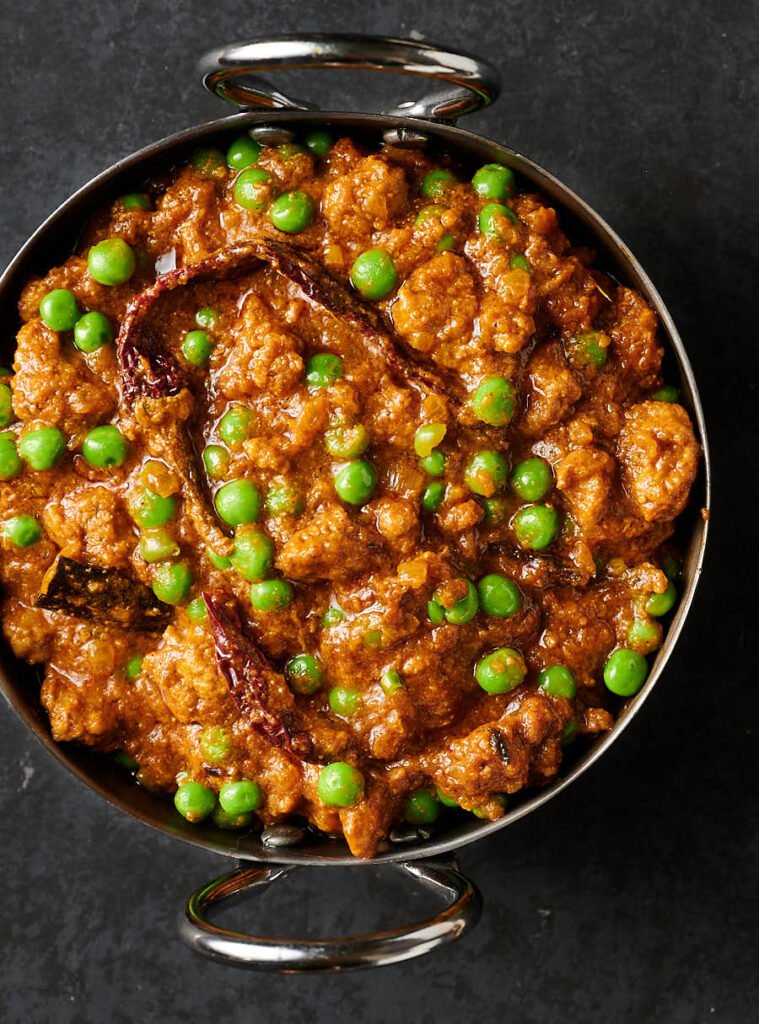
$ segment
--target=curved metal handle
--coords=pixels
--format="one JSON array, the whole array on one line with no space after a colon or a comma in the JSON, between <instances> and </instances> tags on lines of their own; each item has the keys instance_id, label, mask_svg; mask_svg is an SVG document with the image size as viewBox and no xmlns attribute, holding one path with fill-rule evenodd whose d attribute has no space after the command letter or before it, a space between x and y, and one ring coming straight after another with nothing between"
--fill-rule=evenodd
<instances>
[{"instance_id":1,"label":"curved metal handle","mask_svg":"<svg viewBox=\"0 0 759 1024\"><path fill-rule=\"evenodd\" d=\"M180 921L180 936L192 948L215 960L259 970L287 972L331 972L386 965L419 956L456 939L477 923L481 910L481 899L474 885L451 866L430 862L407 862L395 865L425 885L443 891L451 902L441 911L431 918L387 931L339 938L289 939L268 938L243 934L216 926L207 919L206 912L214 904L250 893L259 894L267 887L293 870L292 866L265 868L244 867L227 874L192 894Z\"/></svg>"},{"instance_id":2,"label":"curved metal handle","mask_svg":"<svg viewBox=\"0 0 759 1024\"><path fill-rule=\"evenodd\" d=\"M215 95L246 108L308 110L317 108L313 104L286 96L263 80L258 80L256 87L239 83L237 79L267 70L328 67L388 71L442 80L451 83L450 87L429 93L417 101L408 101L385 113L429 119L453 120L490 104L500 93L501 79L498 70L490 63L467 53L443 49L426 43L388 37L333 34L296 35L292 34L235 44L208 52L199 63L204 85Z\"/></svg>"}]
</instances>

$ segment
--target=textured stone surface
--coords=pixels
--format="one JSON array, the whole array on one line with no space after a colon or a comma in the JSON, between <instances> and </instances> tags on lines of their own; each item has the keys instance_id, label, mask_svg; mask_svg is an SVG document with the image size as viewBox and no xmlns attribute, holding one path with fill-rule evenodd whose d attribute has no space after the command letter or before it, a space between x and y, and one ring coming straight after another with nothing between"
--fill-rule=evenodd
<instances>
[{"instance_id":1,"label":"textured stone surface","mask_svg":"<svg viewBox=\"0 0 759 1024\"><path fill-rule=\"evenodd\" d=\"M202 48L251 33L335 29L421 35L477 50L503 66L506 89L496 108L471 120L473 127L533 157L573 186L613 224L648 268L681 328L702 388L718 469L711 557L685 636L649 704L604 760L562 797L513 828L462 852L460 864L479 884L487 901L482 923L469 939L422 960L377 972L329 978L263 977L205 962L178 944L174 916L191 889L226 869L226 862L150 832L113 810L57 767L5 707L0 708L0 835L4 872L0 941L3 1022L275 1021L280 1022L510 1021L531 1022L744 1022L755 1016L757 928L756 682L748 668L756 643L756 599L747 534L759 497L753 452L732 442L735 427L756 431L756 317L757 233L757 9L739 0L617 3L576 0L313 2L244 5L231 0L63 5L30 0L7 8L2 18L0 263L4 264L45 215L93 173L159 136L219 114L219 104L199 90L192 67ZM368 929L413 909L389 873L310 870L284 882L258 906L257 924L291 933ZM364 109L389 91L387 80L340 79L331 92ZM299 77L301 95L322 86Z\"/></svg>"}]
</instances>

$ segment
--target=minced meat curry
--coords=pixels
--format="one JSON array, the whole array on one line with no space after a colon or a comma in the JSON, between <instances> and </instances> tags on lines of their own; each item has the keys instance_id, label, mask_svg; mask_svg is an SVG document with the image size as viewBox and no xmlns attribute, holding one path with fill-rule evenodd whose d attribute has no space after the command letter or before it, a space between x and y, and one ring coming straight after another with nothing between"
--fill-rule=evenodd
<instances>
[{"instance_id":1,"label":"minced meat curry","mask_svg":"<svg viewBox=\"0 0 759 1024\"><path fill-rule=\"evenodd\" d=\"M74 255L23 290L14 366L0 383L0 503L4 632L17 656L45 666L41 696L55 738L116 752L143 786L170 792L183 816L241 830L299 815L327 833L343 833L356 856L371 857L397 822L430 824L446 806L491 819L502 816L510 793L555 777L568 742L610 728L619 699L638 692L676 596L676 550L668 545L696 474L700 451L687 413L660 373L663 350L655 314L640 295L592 268L592 253L572 246L543 198L519 189L510 168L492 163L469 173L417 151L366 147L316 131L299 143L265 147L244 135L227 150L199 149L190 163L137 193L117 198L86 227Z\"/></svg>"}]
</instances>

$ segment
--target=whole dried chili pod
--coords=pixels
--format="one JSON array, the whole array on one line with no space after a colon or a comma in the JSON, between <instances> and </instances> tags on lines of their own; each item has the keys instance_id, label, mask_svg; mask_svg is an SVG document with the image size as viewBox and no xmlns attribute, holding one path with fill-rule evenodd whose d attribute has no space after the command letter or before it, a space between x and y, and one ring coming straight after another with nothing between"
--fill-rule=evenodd
<instances>
[{"instance_id":1,"label":"whole dried chili pod","mask_svg":"<svg viewBox=\"0 0 759 1024\"><path fill-rule=\"evenodd\" d=\"M228 685L230 693L240 712L253 728L263 736L274 746L281 748L300 761L318 763L313 754L311 742L308 736L294 728L295 706L284 683L278 696L281 703L284 694L290 696L290 707L274 709L272 705L271 681L266 678L275 674L268 661L255 642L244 630L232 597L224 591L209 591L202 594L209 614L219 669Z\"/></svg>"}]
</instances>

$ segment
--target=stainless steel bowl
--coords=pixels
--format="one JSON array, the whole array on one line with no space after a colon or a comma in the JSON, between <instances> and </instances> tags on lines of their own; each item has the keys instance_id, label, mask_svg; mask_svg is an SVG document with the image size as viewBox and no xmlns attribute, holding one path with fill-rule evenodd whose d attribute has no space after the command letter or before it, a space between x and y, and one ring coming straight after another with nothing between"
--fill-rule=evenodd
<instances>
[{"instance_id":1,"label":"stainless steel bowl","mask_svg":"<svg viewBox=\"0 0 759 1024\"><path fill-rule=\"evenodd\" d=\"M591 245L599 254L597 265L642 293L657 312L669 344L672 376L677 371L683 400L695 423L703 451L702 468L680 528L685 548L683 595L644 688L624 705L611 732L580 749L553 784L518 798L504 817L491 823L462 818L429 836L420 831L392 844L369 863L391 864L446 894L449 905L435 917L377 934L320 940L283 940L232 933L209 922L205 911L216 901L260 890L299 865L362 867L368 862L353 859L343 841L320 836L308 829L293 837L275 829L273 834L238 836L205 825L190 825L176 815L169 801L136 786L105 757L76 744L58 744L52 740L46 715L39 703L39 671L13 657L5 644L0 657L0 686L9 703L55 758L121 811L171 836L243 862L238 868L195 893L182 914L179 932L191 946L216 959L268 970L327 971L386 964L416 956L459 936L479 918L480 900L476 888L444 858L462 846L507 827L553 798L593 764L621 734L656 684L682 630L700 576L707 533L710 492L709 452L701 403L686 352L669 312L642 267L607 223L565 185L532 161L494 142L456 127L454 119L491 103L498 95L501 77L493 66L472 56L417 42L376 37L286 36L231 46L208 54L200 64L204 83L212 92L243 107L239 113L174 134L116 163L77 191L37 229L0 278L0 322L6 325L5 352L13 351L18 294L28 277L68 258L83 223L103 204L187 158L192 149L247 130L256 138L284 141L317 126L379 144L384 141L448 152L465 165L496 161L508 164L556 205L572 241ZM254 75L264 70L306 67L345 67L399 72L445 82L445 86L382 114L327 112L289 98Z\"/></svg>"}]
</instances>

